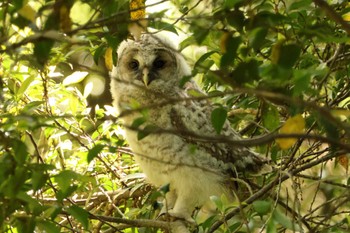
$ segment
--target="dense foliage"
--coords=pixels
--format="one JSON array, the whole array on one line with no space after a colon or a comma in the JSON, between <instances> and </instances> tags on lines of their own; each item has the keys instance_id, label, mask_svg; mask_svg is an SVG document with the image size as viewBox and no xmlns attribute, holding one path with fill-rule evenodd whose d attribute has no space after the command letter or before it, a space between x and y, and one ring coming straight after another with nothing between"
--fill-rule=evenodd
<instances>
[{"instance_id":1,"label":"dense foliage","mask_svg":"<svg viewBox=\"0 0 350 233\"><path fill-rule=\"evenodd\" d=\"M256 187L245 200L227 203L219 197L213 199L218 211L210 217L197 218L199 232L349 232L350 207L348 163L350 150L350 44L350 4L344 0L173 0L169 1L146 1L146 8L140 0L133 9L145 11L148 30L168 31L178 35L181 40L180 48L193 68L193 77L216 106L212 116L212 123L219 132L225 119L229 119L233 127L241 132L245 140L230 142L250 146L270 160L275 170L256 180ZM129 34L128 25L140 18L131 16L129 0L103 0L99 1L77 0L0 0L0 232L159 232L169 226L156 219L159 198L166 192L166 187L159 190L146 184L123 137L122 126L111 105L108 71L116 61L116 48ZM194 98L198 98L198 93L193 93Z\"/></svg>"}]
</instances>

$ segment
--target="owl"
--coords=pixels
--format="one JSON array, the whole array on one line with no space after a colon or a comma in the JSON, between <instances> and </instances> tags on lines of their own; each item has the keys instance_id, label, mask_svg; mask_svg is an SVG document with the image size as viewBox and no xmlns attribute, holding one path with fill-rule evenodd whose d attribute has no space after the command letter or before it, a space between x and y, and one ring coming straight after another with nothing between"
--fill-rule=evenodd
<instances>
[{"instance_id":1,"label":"owl","mask_svg":"<svg viewBox=\"0 0 350 233\"><path fill-rule=\"evenodd\" d=\"M137 42L129 39L121 43L117 51L118 57L117 64L111 72L111 91L113 98L113 104L120 114L125 130L126 139L135 155L135 159L151 184L158 186L169 185L169 192L166 193L164 205L165 210L170 216L188 221L193 222L192 214L195 208L202 206L213 195L219 196L223 194L231 196L230 180L245 170L258 171L264 162L258 155L247 148L234 146L215 140L202 140L195 135L216 138L220 136L225 136L235 140L241 138L230 126L226 121L219 136L211 124L211 113L213 108L207 100L197 100L188 95L188 89L194 89L200 91L194 82L190 81L185 85L180 85L183 77L191 75L191 70L184 58L176 49L175 45L165 37L152 34L143 34ZM157 129L140 139L140 130L147 128Z\"/></svg>"}]
</instances>

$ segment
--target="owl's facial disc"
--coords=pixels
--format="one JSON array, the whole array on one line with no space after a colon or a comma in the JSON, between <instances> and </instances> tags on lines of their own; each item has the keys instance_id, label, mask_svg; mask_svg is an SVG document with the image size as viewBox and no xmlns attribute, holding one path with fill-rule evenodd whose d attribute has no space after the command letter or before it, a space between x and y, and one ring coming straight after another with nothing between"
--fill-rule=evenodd
<instances>
[{"instance_id":1,"label":"owl's facial disc","mask_svg":"<svg viewBox=\"0 0 350 233\"><path fill-rule=\"evenodd\" d=\"M137 49L133 49L122 55L121 63L124 63L126 68L127 68L128 72L133 73L131 76L140 81L148 88L154 80L162 79L165 81L170 73L168 72L173 72L173 67L176 67L176 59L168 50L164 49L155 49L151 51L144 51Z\"/></svg>"}]
</instances>

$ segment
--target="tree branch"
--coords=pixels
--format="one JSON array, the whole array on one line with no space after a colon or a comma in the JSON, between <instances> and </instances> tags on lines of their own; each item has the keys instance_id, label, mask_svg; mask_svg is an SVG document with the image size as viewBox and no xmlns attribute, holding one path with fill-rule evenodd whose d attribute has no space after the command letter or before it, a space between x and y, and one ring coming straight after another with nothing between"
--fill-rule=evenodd
<instances>
[{"instance_id":1,"label":"tree branch","mask_svg":"<svg viewBox=\"0 0 350 233\"><path fill-rule=\"evenodd\" d=\"M293 176L299 173L312 167L339 156L339 154L337 153L329 153L329 154L317 160L303 165L292 170L286 171L282 173L281 173L272 181L263 187L258 191L242 202L243 204L229 212L228 214L223 217L223 219L218 221L214 223L208 232L208 233L212 233L216 231L222 224L230 219L236 215L241 209L246 207L251 204L256 200L261 198L268 194L270 190L275 187L276 184L281 183Z\"/></svg>"}]
</instances>

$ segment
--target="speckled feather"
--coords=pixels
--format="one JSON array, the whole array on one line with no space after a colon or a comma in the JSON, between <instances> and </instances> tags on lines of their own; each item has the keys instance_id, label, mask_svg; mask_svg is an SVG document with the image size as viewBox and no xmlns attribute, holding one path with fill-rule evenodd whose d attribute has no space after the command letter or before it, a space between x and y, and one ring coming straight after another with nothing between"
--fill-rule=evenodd
<instances>
[{"instance_id":1,"label":"speckled feather","mask_svg":"<svg viewBox=\"0 0 350 233\"><path fill-rule=\"evenodd\" d=\"M216 132L211 123L210 116L212 107L208 101L197 101L193 100L181 101L175 101L188 96L185 88L180 88L179 83L183 76L191 74L190 69L181 54L177 52L175 46L168 40L162 37L144 34L139 41L128 40L123 42L118 49L118 64L113 69L111 75L112 79L111 88L115 106L119 112L129 109L136 103L140 106L154 106L146 111L123 115L122 120L126 126L131 126L138 117L144 117L148 120L140 127L151 125L176 133L161 132L150 134L141 140L137 139L137 131L126 127L126 138L135 155L136 161L151 183L157 186L170 184L170 191L166 196L166 208L164 212L168 212L172 216L192 221L191 215L194 208L202 205L212 195L220 195L224 193L230 196L230 191L226 186L231 174L230 170L242 171L247 170L258 171L264 161L255 153L247 148L235 147L225 143L204 142L188 136L187 131L200 135L216 137ZM233 139L240 139L239 135L232 129L227 120L222 130L222 134ZM163 65L160 69L155 61L161 59ZM188 87L197 89L195 83L189 83ZM137 67L131 63L136 61ZM152 80L146 84L145 80Z\"/></svg>"}]
</instances>

